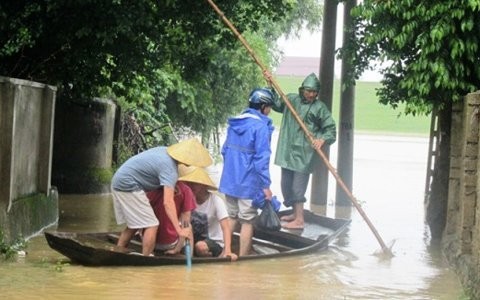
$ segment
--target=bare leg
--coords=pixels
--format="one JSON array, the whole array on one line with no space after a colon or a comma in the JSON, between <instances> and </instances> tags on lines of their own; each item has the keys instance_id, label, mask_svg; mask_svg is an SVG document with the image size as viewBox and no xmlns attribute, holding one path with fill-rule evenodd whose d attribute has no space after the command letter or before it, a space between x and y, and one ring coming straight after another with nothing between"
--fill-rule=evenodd
<instances>
[{"instance_id":1,"label":"bare leg","mask_svg":"<svg viewBox=\"0 0 480 300\"><path fill-rule=\"evenodd\" d=\"M154 227L149 227L145 229L143 233L142 244L142 254L145 256L149 256L153 252L155 245L156 239L156 235L158 226L152 226Z\"/></svg>"},{"instance_id":2,"label":"bare leg","mask_svg":"<svg viewBox=\"0 0 480 300\"><path fill-rule=\"evenodd\" d=\"M230 218L229 219L229 224L232 235L233 235L234 231L235 233L235 229L237 225L237 223L238 223L236 219Z\"/></svg>"},{"instance_id":3,"label":"bare leg","mask_svg":"<svg viewBox=\"0 0 480 300\"><path fill-rule=\"evenodd\" d=\"M117 242L117 246L121 248L126 248L128 245L131 239L137 230L138 229L131 229L127 227L121 232L121 233L119 238Z\"/></svg>"},{"instance_id":4,"label":"bare leg","mask_svg":"<svg viewBox=\"0 0 480 300\"><path fill-rule=\"evenodd\" d=\"M174 248L169 250L165 251L166 254L170 254L172 255L180 253L185 244L185 239L186 238L180 237L177 242L177 243Z\"/></svg>"},{"instance_id":5,"label":"bare leg","mask_svg":"<svg viewBox=\"0 0 480 300\"><path fill-rule=\"evenodd\" d=\"M230 217L229 219L228 217L228 224L230 229L231 239L230 237L231 243L232 246L233 244L233 242L234 238L233 238L235 230L238 224L238 220ZM233 252L233 248L231 251ZM238 243L241 244L241 242Z\"/></svg>"},{"instance_id":6,"label":"bare leg","mask_svg":"<svg viewBox=\"0 0 480 300\"><path fill-rule=\"evenodd\" d=\"M282 226L283 228L290 229L303 229L304 227L304 223L303 202L298 202L294 204L294 216L295 216L294 220L290 221L290 222L283 225Z\"/></svg>"},{"instance_id":7,"label":"bare leg","mask_svg":"<svg viewBox=\"0 0 480 300\"><path fill-rule=\"evenodd\" d=\"M240 245L239 256L244 256L249 254L251 248L253 233L253 225L248 223L244 223L241 225L240 238Z\"/></svg>"}]
</instances>

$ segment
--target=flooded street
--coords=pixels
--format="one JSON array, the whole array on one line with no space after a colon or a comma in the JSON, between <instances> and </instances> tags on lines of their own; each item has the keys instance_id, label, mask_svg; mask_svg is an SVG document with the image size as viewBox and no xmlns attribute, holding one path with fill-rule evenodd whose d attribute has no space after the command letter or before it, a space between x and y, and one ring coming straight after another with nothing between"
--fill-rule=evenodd
<instances>
[{"instance_id":1,"label":"flooded street","mask_svg":"<svg viewBox=\"0 0 480 300\"><path fill-rule=\"evenodd\" d=\"M462 299L463 294L458 278L444 261L439 247L430 244L429 231L423 220L423 203L428 142L427 137L395 137L356 135L355 146L353 192L382 238L388 246L392 244L393 258L386 259L374 254L381 251L381 247L365 222L355 209L335 208L334 201L335 182L331 176L328 207L311 207L313 211L324 212L331 217L343 217L352 219L351 226L325 251L302 256L217 264L195 265L190 270L182 266L150 267L85 267L71 263L66 258L50 249L42 234L29 241L27 257L11 262L0 262L0 294L3 299L249 299ZM118 229L115 223L110 195L60 195L60 219L57 227L53 227L48 230L73 231L105 231ZM272 165L273 192L280 196L280 169ZM331 148L331 162L336 165L336 146Z\"/></svg>"}]
</instances>

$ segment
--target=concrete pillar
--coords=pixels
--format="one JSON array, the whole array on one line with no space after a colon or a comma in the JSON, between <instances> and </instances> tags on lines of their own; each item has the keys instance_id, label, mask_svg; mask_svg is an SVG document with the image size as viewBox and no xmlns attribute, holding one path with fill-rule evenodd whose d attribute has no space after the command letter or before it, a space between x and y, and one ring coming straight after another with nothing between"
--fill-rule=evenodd
<instances>
[{"instance_id":1,"label":"concrete pillar","mask_svg":"<svg viewBox=\"0 0 480 300\"><path fill-rule=\"evenodd\" d=\"M355 89L354 82L350 82L349 75L355 68L348 59L342 59L341 84L340 107L340 116L338 130L338 145L337 166L338 174L344 182L346 187L351 191L353 186L353 161L354 139L354 115ZM356 5L356 0L349 0L344 2L343 47L348 48L350 41L354 34L350 29L352 22L351 11ZM337 184L336 193L336 205L345 206L351 206L352 203L350 198L340 185Z\"/></svg>"},{"instance_id":2,"label":"concrete pillar","mask_svg":"<svg viewBox=\"0 0 480 300\"><path fill-rule=\"evenodd\" d=\"M52 180L61 194L109 193L112 173L112 156L115 115L116 106L111 100L95 98L91 101L80 103L68 101L59 101L57 105L57 112L55 120L55 133Z\"/></svg>"},{"instance_id":3,"label":"concrete pillar","mask_svg":"<svg viewBox=\"0 0 480 300\"><path fill-rule=\"evenodd\" d=\"M337 11L338 1L334 0L326 0L324 3L323 26L320 61L319 79L321 88L320 90L319 99L326 104L327 107L331 112L332 110L334 75L335 49L336 33ZM315 168L312 176L311 189L311 203L318 205L326 205L328 193L328 183L329 173L328 169L322 161ZM322 150L328 159L330 151L330 146L325 146Z\"/></svg>"}]
</instances>

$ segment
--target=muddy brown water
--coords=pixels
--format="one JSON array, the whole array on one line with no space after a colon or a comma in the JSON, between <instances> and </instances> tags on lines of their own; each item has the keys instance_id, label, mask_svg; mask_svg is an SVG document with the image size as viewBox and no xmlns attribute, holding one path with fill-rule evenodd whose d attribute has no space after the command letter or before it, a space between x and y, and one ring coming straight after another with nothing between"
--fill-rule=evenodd
<instances>
[{"instance_id":1,"label":"muddy brown water","mask_svg":"<svg viewBox=\"0 0 480 300\"><path fill-rule=\"evenodd\" d=\"M389 259L377 254L382 251L373 234L355 209L335 208L332 195L326 207L310 207L315 211L331 216L351 218L352 222L347 231L341 236L325 251L302 256L219 264L195 265L189 270L183 266L149 267L85 267L72 263L66 258L50 249L41 234L29 240L27 256L12 261L0 263L0 294L3 299L248 299L464 299L463 292L457 276L445 262L438 246L430 244L428 228L424 223L423 196L428 142L426 138L366 136L355 136L354 183L353 192L383 239L389 245L393 244L392 250L395 256ZM48 229L81 232L114 230L119 228L114 221L110 195L60 195L60 218L58 224ZM272 165L273 181L279 183L279 170ZM333 147L331 161L335 161L336 151ZM274 184L273 189L280 196L278 184ZM333 179L330 179L331 190L335 190Z\"/></svg>"}]
</instances>

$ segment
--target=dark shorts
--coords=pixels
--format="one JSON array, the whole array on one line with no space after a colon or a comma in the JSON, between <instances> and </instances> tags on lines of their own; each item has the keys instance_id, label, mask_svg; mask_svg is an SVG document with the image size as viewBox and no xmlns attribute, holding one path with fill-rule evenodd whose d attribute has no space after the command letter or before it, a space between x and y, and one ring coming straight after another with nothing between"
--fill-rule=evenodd
<instances>
[{"instance_id":1,"label":"dark shorts","mask_svg":"<svg viewBox=\"0 0 480 300\"><path fill-rule=\"evenodd\" d=\"M209 249L209 250L212 254L213 257L217 257L221 254L223 250L222 246L218 243L214 241L209 239L205 239L204 241L207 245Z\"/></svg>"}]
</instances>

